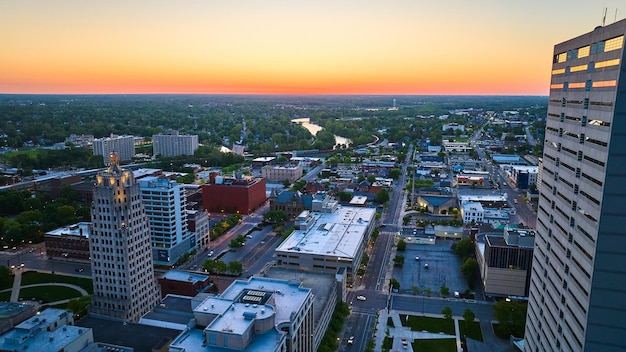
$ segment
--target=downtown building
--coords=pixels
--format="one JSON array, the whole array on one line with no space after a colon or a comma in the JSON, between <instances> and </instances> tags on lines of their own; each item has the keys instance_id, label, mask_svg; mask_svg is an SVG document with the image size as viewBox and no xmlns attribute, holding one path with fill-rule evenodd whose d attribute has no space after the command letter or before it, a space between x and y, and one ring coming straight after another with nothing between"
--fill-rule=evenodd
<instances>
[{"instance_id":1,"label":"downtown building","mask_svg":"<svg viewBox=\"0 0 626 352\"><path fill-rule=\"evenodd\" d=\"M152 253L154 264L170 266L175 264L182 256L196 249L196 235L188 230L186 193L183 185L169 179L155 176L149 176L138 180L142 202L150 223L150 231L152 243Z\"/></svg>"},{"instance_id":2,"label":"downtown building","mask_svg":"<svg viewBox=\"0 0 626 352\"><path fill-rule=\"evenodd\" d=\"M138 183L136 183L132 171L120 168L116 154L110 156L110 166L104 171L99 172L96 177L91 214L92 220L92 231L89 241L94 292L92 296L91 313L103 315L130 322L136 322L144 314L154 308L160 298L159 290L154 275L149 221L142 202Z\"/></svg>"},{"instance_id":3,"label":"downtown building","mask_svg":"<svg viewBox=\"0 0 626 352\"><path fill-rule=\"evenodd\" d=\"M158 134L152 136L153 150L153 155L156 156L171 157L183 155L194 155L194 153L198 148L199 144L198 139L198 135L179 135L177 131L175 131L170 134Z\"/></svg>"},{"instance_id":4,"label":"downtown building","mask_svg":"<svg viewBox=\"0 0 626 352\"><path fill-rule=\"evenodd\" d=\"M624 319L626 308L626 286L621 283L626 274L626 234L622 226L626 217L624 177L626 170L626 155L623 151L626 141L626 74L624 43L626 20L622 20L556 45L554 51L541 178L539 206L525 339L525 351L624 351L626 347L626 324Z\"/></svg>"},{"instance_id":5,"label":"downtown building","mask_svg":"<svg viewBox=\"0 0 626 352\"><path fill-rule=\"evenodd\" d=\"M93 140L93 154L102 156L105 164L109 163L109 157L111 153L115 153L118 157L119 161L129 161L135 156L135 137L130 135L125 135L121 136L112 134L109 137L96 139Z\"/></svg>"}]
</instances>

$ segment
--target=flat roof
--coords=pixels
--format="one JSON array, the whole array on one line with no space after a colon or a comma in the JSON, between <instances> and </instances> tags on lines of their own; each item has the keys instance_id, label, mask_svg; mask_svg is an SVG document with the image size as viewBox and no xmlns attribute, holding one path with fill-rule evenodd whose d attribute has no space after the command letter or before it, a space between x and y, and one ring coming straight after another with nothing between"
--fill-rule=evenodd
<instances>
[{"instance_id":1,"label":"flat roof","mask_svg":"<svg viewBox=\"0 0 626 352\"><path fill-rule=\"evenodd\" d=\"M90 234L91 224L90 222L79 222L79 223L67 226L61 227L51 231L47 232L46 235L57 236L67 235L68 236L81 236L89 238Z\"/></svg>"},{"instance_id":2,"label":"flat roof","mask_svg":"<svg viewBox=\"0 0 626 352\"><path fill-rule=\"evenodd\" d=\"M295 280L300 282L301 286L310 290L315 298L315 303L313 307L314 323L316 327L319 324L322 314L331 296L337 294L333 288L336 283L335 274L307 271L296 270L278 266L274 266L269 268L263 276L269 278L291 281Z\"/></svg>"},{"instance_id":3,"label":"flat roof","mask_svg":"<svg viewBox=\"0 0 626 352\"><path fill-rule=\"evenodd\" d=\"M176 281L190 282L194 284L207 281L210 276L202 274L178 270L170 270L162 275L161 278Z\"/></svg>"},{"instance_id":4,"label":"flat roof","mask_svg":"<svg viewBox=\"0 0 626 352\"><path fill-rule=\"evenodd\" d=\"M120 320L93 314L89 314L74 324L78 326L93 328L94 341L104 343L129 347L134 349L134 351L151 351L153 347L159 344L165 339L174 339L180 334L180 330L166 328L134 323L128 323Z\"/></svg>"},{"instance_id":5,"label":"flat roof","mask_svg":"<svg viewBox=\"0 0 626 352\"><path fill-rule=\"evenodd\" d=\"M187 352L229 352L234 350L218 347L207 345L203 329L194 328L185 331L178 336L170 345L181 349ZM274 329L271 329L264 334L255 333L253 339L252 343L245 348L245 352L261 352L274 351L284 337L284 333L278 331Z\"/></svg>"},{"instance_id":6,"label":"flat roof","mask_svg":"<svg viewBox=\"0 0 626 352\"><path fill-rule=\"evenodd\" d=\"M218 315L209 325L207 330L224 331L235 334L242 334L254 321L248 317L275 315L275 323L278 324L290 321L292 313L299 310L311 292L308 288L300 287L300 282L257 277L252 277L247 280L236 280L218 297L212 297L208 298L195 308L193 312ZM269 298L273 298L274 306L267 304Z\"/></svg>"},{"instance_id":7,"label":"flat roof","mask_svg":"<svg viewBox=\"0 0 626 352\"><path fill-rule=\"evenodd\" d=\"M367 198L366 196L355 195L350 201L349 204L354 205L362 205L366 204Z\"/></svg>"},{"instance_id":8,"label":"flat roof","mask_svg":"<svg viewBox=\"0 0 626 352\"><path fill-rule=\"evenodd\" d=\"M354 258L365 236L369 225L374 221L376 210L371 208L351 207L338 207L336 211L332 213L328 213L310 212L314 219L314 224L307 230L294 230L290 236L276 249L276 252L291 253L304 253L313 255L334 256L348 258Z\"/></svg>"},{"instance_id":9,"label":"flat roof","mask_svg":"<svg viewBox=\"0 0 626 352\"><path fill-rule=\"evenodd\" d=\"M35 350L44 349L50 351L61 351L65 347L83 335L91 333L89 329L82 327L68 325L64 325L53 331L47 331L48 325L58 320L62 314L72 314L66 310L60 309L49 308L19 324L13 329L0 336L0 350L7 351L12 351L25 350L24 346L32 346Z\"/></svg>"},{"instance_id":10,"label":"flat roof","mask_svg":"<svg viewBox=\"0 0 626 352\"><path fill-rule=\"evenodd\" d=\"M24 303L8 302L0 302L0 319L16 316L23 312L33 308L31 304Z\"/></svg>"}]
</instances>

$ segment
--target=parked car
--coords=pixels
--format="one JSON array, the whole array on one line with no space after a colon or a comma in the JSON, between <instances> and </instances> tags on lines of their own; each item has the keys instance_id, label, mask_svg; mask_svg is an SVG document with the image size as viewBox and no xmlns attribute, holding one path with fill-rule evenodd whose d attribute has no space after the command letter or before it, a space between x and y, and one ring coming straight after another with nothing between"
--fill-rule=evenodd
<instances>
[{"instance_id":1,"label":"parked car","mask_svg":"<svg viewBox=\"0 0 626 352\"><path fill-rule=\"evenodd\" d=\"M361 295L360 295L356 297L357 299L358 300L362 301L366 301L366 297Z\"/></svg>"}]
</instances>

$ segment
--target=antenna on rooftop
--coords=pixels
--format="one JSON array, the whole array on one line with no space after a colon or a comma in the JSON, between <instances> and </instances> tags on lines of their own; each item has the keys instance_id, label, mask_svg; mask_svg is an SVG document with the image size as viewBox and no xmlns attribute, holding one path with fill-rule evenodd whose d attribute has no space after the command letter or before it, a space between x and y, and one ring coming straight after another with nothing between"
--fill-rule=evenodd
<instances>
[{"instance_id":1,"label":"antenna on rooftop","mask_svg":"<svg viewBox=\"0 0 626 352\"><path fill-rule=\"evenodd\" d=\"M616 22L618 8L616 8L615 11L614 18L614 22Z\"/></svg>"},{"instance_id":2,"label":"antenna on rooftop","mask_svg":"<svg viewBox=\"0 0 626 352\"><path fill-rule=\"evenodd\" d=\"M604 8L604 11L602 21L602 26L605 26L606 16L608 9L609 8Z\"/></svg>"}]
</instances>

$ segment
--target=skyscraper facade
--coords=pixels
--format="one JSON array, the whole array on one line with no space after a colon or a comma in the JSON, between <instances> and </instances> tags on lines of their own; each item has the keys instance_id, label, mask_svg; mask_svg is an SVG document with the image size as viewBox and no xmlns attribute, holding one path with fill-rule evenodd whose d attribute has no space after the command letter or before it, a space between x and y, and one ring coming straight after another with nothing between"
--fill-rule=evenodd
<instances>
[{"instance_id":1,"label":"skyscraper facade","mask_svg":"<svg viewBox=\"0 0 626 352\"><path fill-rule=\"evenodd\" d=\"M127 161L132 159L135 154L135 137L127 135L121 136L111 134L109 137L96 139L93 140L93 151L94 155L101 155L105 164L109 163L109 156L111 153L115 153L120 161Z\"/></svg>"},{"instance_id":2,"label":"skyscraper facade","mask_svg":"<svg viewBox=\"0 0 626 352\"><path fill-rule=\"evenodd\" d=\"M165 157L170 157L182 155L193 155L198 148L199 144L198 139L198 135L179 135L176 131L171 134L167 135L164 134L152 135L153 149L153 153L155 156L159 155Z\"/></svg>"},{"instance_id":3,"label":"skyscraper facade","mask_svg":"<svg viewBox=\"0 0 626 352\"><path fill-rule=\"evenodd\" d=\"M150 176L138 180L143 204L150 223L150 230L152 241L152 247L154 263L161 265L173 265L185 254L195 249L196 245L195 233L188 231L186 204L186 194L183 185L169 179Z\"/></svg>"},{"instance_id":4,"label":"skyscraper facade","mask_svg":"<svg viewBox=\"0 0 626 352\"><path fill-rule=\"evenodd\" d=\"M92 209L92 232L90 238L91 263L94 292L92 297L91 312L133 322L138 321L141 316L153 308L158 302L160 295L155 279L152 260L150 229L141 199L139 185L135 182L132 171L121 169L117 157L114 153L110 158L110 165L108 169L98 173L94 189Z\"/></svg>"},{"instance_id":5,"label":"skyscraper facade","mask_svg":"<svg viewBox=\"0 0 626 352\"><path fill-rule=\"evenodd\" d=\"M626 30L626 20L622 20L556 45L554 51L541 178L539 207L526 330L525 351L624 351L626 347L626 286L622 281L626 276L626 232L623 224L626 217L626 188L624 184L626 169L626 71L624 45Z\"/></svg>"}]
</instances>

